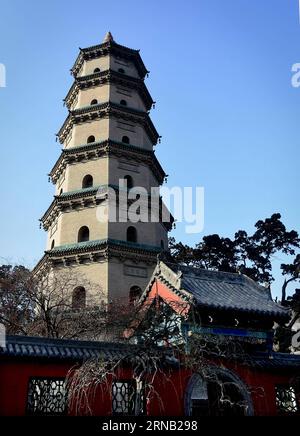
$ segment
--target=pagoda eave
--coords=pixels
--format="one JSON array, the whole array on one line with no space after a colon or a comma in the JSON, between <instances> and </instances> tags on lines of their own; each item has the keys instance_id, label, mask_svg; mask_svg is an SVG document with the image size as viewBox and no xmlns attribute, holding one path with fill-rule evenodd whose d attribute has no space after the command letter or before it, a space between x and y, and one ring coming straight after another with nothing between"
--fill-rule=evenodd
<instances>
[{"instance_id":1,"label":"pagoda eave","mask_svg":"<svg viewBox=\"0 0 300 436\"><path fill-rule=\"evenodd\" d=\"M62 150L62 153L49 174L50 177L53 183L56 183L67 165L79 162L85 162L91 159L108 156L110 154L117 156L134 160L138 163L148 164L155 177L160 185L163 184L166 177L166 173L161 166L153 151L147 150L134 146L109 140L100 142L89 144Z\"/></svg>"},{"instance_id":2,"label":"pagoda eave","mask_svg":"<svg viewBox=\"0 0 300 436\"><path fill-rule=\"evenodd\" d=\"M40 221L45 231L48 231L60 214L62 212L66 212L77 211L86 208L97 207L100 203L109 198L109 190L111 189L115 192L116 198L118 201L120 188L114 185L104 185L100 186L64 193L59 196L55 196L53 201ZM170 221L162 221L162 210L163 206L162 199L159 197L160 217L159 223L168 231L171 231L174 221L174 217L170 214ZM148 194L145 200L150 216L151 212L151 195ZM127 198L128 206L130 206L136 200Z\"/></svg>"},{"instance_id":3,"label":"pagoda eave","mask_svg":"<svg viewBox=\"0 0 300 436\"><path fill-rule=\"evenodd\" d=\"M74 210L81 208L96 206L100 203L96 196L99 187L91 187L93 188L84 189L68 193L63 194L59 196L55 196L51 204L43 216L40 220L43 226L44 230L47 231L54 221L58 216L60 212L67 209Z\"/></svg>"},{"instance_id":4,"label":"pagoda eave","mask_svg":"<svg viewBox=\"0 0 300 436\"><path fill-rule=\"evenodd\" d=\"M110 54L118 56L133 62L135 65L141 78L144 78L149 72L145 66L143 61L140 55L138 50L134 50L124 46L118 44L113 41L109 41L104 43L94 46L82 49L80 49L80 52L72 68L71 69L71 73L76 77L80 70L84 61L99 58Z\"/></svg>"},{"instance_id":5,"label":"pagoda eave","mask_svg":"<svg viewBox=\"0 0 300 436\"><path fill-rule=\"evenodd\" d=\"M123 119L123 120L136 123L143 125L150 139L154 145L157 143L160 137L147 112L137 110L110 102L89 106L71 111L57 135L61 144L64 142L74 124L81 124L86 122L90 122L97 119L106 118L110 116Z\"/></svg>"},{"instance_id":6,"label":"pagoda eave","mask_svg":"<svg viewBox=\"0 0 300 436\"><path fill-rule=\"evenodd\" d=\"M38 276L48 272L51 267L62 267L74 265L80 265L103 262L108 260L110 258L116 258L122 261L127 261L129 260L135 263L143 262L149 265L156 265L159 254L163 251L160 247L156 247L136 244L110 239L94 241L84 243L74 244L68 248L61 247L48 251L46 251L43 257L36 266L32 272L33 276Z\"/></svg>"},{"instance_id":7,"label":"pagoda eave","mask_svg":"<svg viewBox=\"0 0 300 436\"><path fill-rule=\"evenodd\" d=\"M139 94L144 103L147 110L150 110L154 103L154 102L143 80L132 77L109 69L104 71L99 72L89 75L76 78L64 100L69 110L70 109L79 91L85 89L98 86L102 84L111 83L116 83L127 87L136 90Z\"/></svg>"}]
</instances>

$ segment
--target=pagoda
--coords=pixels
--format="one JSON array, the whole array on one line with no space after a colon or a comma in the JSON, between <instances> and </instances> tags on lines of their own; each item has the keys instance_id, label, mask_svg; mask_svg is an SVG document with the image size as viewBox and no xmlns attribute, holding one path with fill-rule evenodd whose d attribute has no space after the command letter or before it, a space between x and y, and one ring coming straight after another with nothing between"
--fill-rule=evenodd
<instances>
[{"instance_id":1,"label":"pagoda","mask_svg":"<svg viewBox=\"0 0 300 436\"><path fill-rule=\"evenodd\" d=\"M40 221L47 234L47 247L43 257L34 269L34 275L57 274L69 270L81 278L75 289L69 290L75 304L85 305L90 293L101 296L99 300L112 301L116 299L133 302L139 297L149 281L157 263L157 258L160 253L168 250L168 232L172 227L172 217L168 220L162 220L162 202L159 196L159 219L131 222L129 218L115 221L110 219L110 207L120 208L119 198L121 186L128 191L140 186L150 195L144 195L150 211L152 189L157 190L164 183L166 175L154 153L154 146L160 141L160 137L148 114L155 104L144 82L148 72L138 51L117 44L109 31L102 44L79 50L79 54L71 71L74 81L64 101L69 113L57 135L62 151L49 176L55 187L54 199ZM115 201L109 202L111 189L116 193Z\"/></svg>"}]
</instances>

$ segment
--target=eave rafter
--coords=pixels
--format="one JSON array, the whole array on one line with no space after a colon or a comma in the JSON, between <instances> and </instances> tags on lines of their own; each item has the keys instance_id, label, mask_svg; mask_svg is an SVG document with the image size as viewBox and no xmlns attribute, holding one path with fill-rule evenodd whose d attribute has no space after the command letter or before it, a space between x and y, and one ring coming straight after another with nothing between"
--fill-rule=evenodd
<instances>
[{"instance_id":1,"label":"eave rafter","mask_svg":"<svg viewBox=\"0 0 300 436\"><path fill-rule=\"evenodd\" d=\"M157 144L160 137L147 112L141 111L131 108L123 106L110 102L100 104L86 107L70 111L68 116L58 133L57 136L61 144L63 144L71 130L73 125L80 124L103 118L107 118L110 116L130 122L139 124L143 126L150 139L153 144Z\"/></svg>"}]
</instances>

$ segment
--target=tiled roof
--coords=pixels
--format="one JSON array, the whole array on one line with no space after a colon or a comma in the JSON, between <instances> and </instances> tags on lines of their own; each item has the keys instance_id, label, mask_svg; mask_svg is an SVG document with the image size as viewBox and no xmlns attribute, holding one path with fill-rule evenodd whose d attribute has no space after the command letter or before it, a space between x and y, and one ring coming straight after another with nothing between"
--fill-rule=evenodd
<instances>
[{"instance_id":1,"label":"tiled roof","mask_svg":"<svg viewBox=\"0 0 300 436\"><path fill-rule=\"evenodd\" d=\"M100 185L87 188L80 189L63 193L56 197L57 198L73 197L77 195L92 194L97 194L99 190L99 194L105 193L107 192L109 188L110 188L116 191L122 191L127 192L131 190L120 185L112 184L102 184L104 185ZM135 192L141 195L144 195L144 189L140 192L138 187L136 188L132 188L132 192L135 193ZM150 193L146 192L146 196L150 197L151 195ZM136 191L133 190L136 189Z\"/></svg>"},{"instance_id":2,"label":"tiled roof","mask_svg":"<svg viewBox=\"0 0 300 436\"><path fill-rule=\"evenodd\" d=\"M270 354L263 353L253 356L251 364L256 367L263 369L296 369L300 372L300 355L296 355L284 353L276 353L274 352Z\"/></svg>"},{"instance_id":3,"label":"tiled roof","mask_svg":"<svg viewBox=\"0 0 300 436\"><path fill-rule=\"evenodd\" d=\"M19 336L7 336L6 343L6 348L0 348L0 356L19 357L27 358L36 357L50 359L80 360L84 360L95 357L102 357L108 359L125 357L127 354L132 353L134 347L127 344L116 343L98 342L71 340L20 336Z\"/></svg>"},{"instance_id":4,"label":"tiled roof","mask_svg":"<svg viewBox=\"0 0 300 436\"><path fill-rule=\"evenodd\" d=\"M68 154L70 154L76 152L87 151L90 149L95 148L102 145L104 146L115 145L115 144L123 147L129 150L131 149L138 152L150 155L152 155L155 153L151 150L148 150L141 147L135 146L130 144L126 144L122 142L107 140L88 144L84 144L80 146L63 149L63 153Z\"/></svg>"},{"instance_id":5,"label":"tiled roof","mask_svg":"<svg viewBox=\"0 0 300 436\"><path fill-rule=\"evenodd\" d=\"M139 123L143 125L154 146L157 143L160 137L150 117L148 112L141 111L114 103L107 101L107 102L96 105L86 107L73 110L70 110L68 115L57 135L61 143L63 143L64 139L74 124L75 123L85 123L91 120L102 118L102 116L108 114L128 119L130 118L133 122Z\"/></svg>"},{"instance_id":6,"label":"tiled roof","mask_svg":"<svg viewBox=\"0 0 300 436\"><path fill-rule=\"evenodd\" d=\"M87 188L84 188L77 190L65 192L56 197L59 198L63 198L63 199L76 196L76 195L95 194L96 194L99 188L100 188L100 184L99 186L95 186Z\"/></svg>"},{"instance_id":7,"label":"tiled roof","mask_svg":"<svg viewBox=\"0 0 300 436\"><path fill-rule=\"evenodd\" d=\"M139 78L133 77L117 71L111 69L107 69L102 71L82 76L76 78L67 95L64 101L68 102L69 99L82 87L86 88L103 83L111 82L120 83L125 83L131 87L131 88L136 89L140 92L142 98L148 110L150 110L154 102L143 80Z\"/></svg>"},{"instance_id":8,"label":"tiled roof","mask_svg":"<svg viewBox=\"0 0 300 436\"><path fill-rule=\"evenodd\" d=\"M171 285L185 296L191 297L200 306L205 306L217 309L226 309L244 312L255 313L281 318L288 317L289 311L272 300L270 290L259 285L251 279L244 275L231 273L213 271L202 269L172 264L164 264L160 269L163 278L165 272L167 281L171 281Z\"/></svg>"},{"instance_id":9,"label":"tiled roof","mask_svg":"<svg viewBox=\"0 0 300 436\"><path fill-rule=\"evenodd\" d=\"M158 253L161 252L161 247L152 246L152 245L141 244L119 240L109 239L105 239L101 240L97 240L78 243L64 245L56 247L50 251L47 252L52 255L65 253L64 254L71 253L75 251L83 251L92 249L96 249L100 248L105 245L109 245L135 249L145 251Z\"/></svg>"},{"instance_id":10,"label":"tiled roof","mask_svg":"<svg viewBox=\"0 0 300 436\"><path fill-rule=\"evenodd\" d=\"M53 183L57 181L59 176L68 163L74 163L78 158L81 160L85 160L92 159L101 155L102 152L104 156L108 152L127 155L124 157L128 157L127 153L129 152L130 156L139 161L142 161L149 165L154 175L158 180L161 185L166 175L158 160L155 155L154 151L116 141L106 140L104 141L80 145L80 146L63 149L60 156L49 173Z\"/></svg>"},{"instance_id":11,"label":"tiled roof","mask_svg":"<svg viewBox=\"0 0 300 436\"><path fill-rule=\"evenodd\" d=\"M107 106L107 103L97 103L99 104L92 105L88 105L72 110L71 113L75 115L97 110ZM117 103L111 102L108 103L113 107L119 108L128 112L132 112L138 114L143 114L147 111L138 109L129 106L125 106Z\"/></svg>"},{"instance_id":12,"label":"tiled roof","mask_svg":"<svg viewBox=\"0 0 300 436\"><path fill-rule=\"evenodd\" d=\"M51 360L81 361L93 358L101 357L105 359L111 359L132 358L140 352L139 346L120 343L68 340L61 339L19 336L7 336L6 341L6 348L0 348L0 357L21 358L37 358ZM271 352L273 353L259 353L249 356L248 360L243 362L245 365L262 369L277 369L296 370L300 371L300 356L288 354ZM165 353L166 361L173 366L174 362L169 357L168 349L165 349Z\"/></svg>"}]
</instances>

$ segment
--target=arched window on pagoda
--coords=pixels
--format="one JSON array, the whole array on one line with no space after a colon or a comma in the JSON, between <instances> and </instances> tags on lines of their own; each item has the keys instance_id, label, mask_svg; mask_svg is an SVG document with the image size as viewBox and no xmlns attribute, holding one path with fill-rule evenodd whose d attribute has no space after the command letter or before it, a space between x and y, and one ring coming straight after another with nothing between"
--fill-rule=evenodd
<instances>
[{"instance_id":1,"label":"arched window on pagoda","mask_svg":"<svg viewBox=\"0 0 300 436\"><path fill-rule=\"evenodd\" d=\"M82 226L84 227L81 227L78 233L78 243L84 242L88 242L90 237L90 232L88 227L86 226Z\"/></svg>"},{"instance_id":2,"label":"arched window on pagoda","mask_svg":"<svg viewBox=\"0 0 300 436\"><path fill-rule=\"evenodd\" d=\"M87 141L88 145L90 143L94 143L95 141L95 136L92 135L88 137Z\"/></svg>"},{"instance_id":3,"label":"arched window on pagoda","mask_svg":"<svg viewBox=\"0 0 300 436\"><path fill-rule=\"evenodd\" d=\"M124 178L124 180L126 184L128 190L132 189L134 185L133 179L130 175L126 175Z\"/></svg>"},{"instance_id":4,"label":"arched window on pagoda","mask_svg":"<svg viewBox=\"0 0 300 436\"><path fill-rule=\"evenodd\" d=\"M55 240L52 240L51 246L51 250L53 250L55 246Z\"/></svg>"},{"instance_id":5,"label":"arched window on pagoda","mask_svg":"<svg viewBox=\"0 0 300 436\"><path fill-rule=\"evenodd\" d=\"M119 73L124 74L125 74L125 70L123 68L119 68L118 71Z\"/></svg>"},{"instance_id":6,"label":"arched window on pagoda","mask_svg":"<svg viewBox=\"0 0 300 436\"><path fill-rule=\"evenodd\" d=\"M137 286L132 286L129 293L129 304L135 306L140 298L142 294L142 290L141 288Z\"/></svg>"},{"instance_id":7,"label":"arched window on pagoda","mask_svg":"<svg viewBox=\"0 0 300 436\"><path fill-rule=\"evenodd\" d=\"M99 73L100 72L100 68L95 68L94 71L94 73Z\"/></svg>"},{"instance_id":8,"label":"arched window on pagoda","mask_svg":"<svg viewBox=\"0 0 300 436\"><path fill-rule=\"evenodd\" d=\"M123 136L122 138L122 142L125 144L130 144L130 140L128 136Z\"/></svg>"},{"instance_id":9,"label":"arched window on pagoda","mask_svg":"<svg viewBox=\"0 0 300 436\"><path fill-rule=\"evenodd\" d=\"M127 229L127 242L131 242L136 243L137 241L137 231L135 227L132 226Z\"/></svg>"},{"instance_id":10,"label":"arched window on pagoda","mask_svg":"<svg viewBox=\"0 0 300 436\"><path fill-rule=\"evenodd\" d=\"M83 309L86 307L86 291L84 287L78 287L74 289L72 295L72 308L76 310Z\"/></svg>"},{"instance_id":11,"label":"arched window on pagoda","mask_svg":"<svg viewBox=\"0 0 300 436\"><path fill-rule=\"evenodd\" d=\"M86 175L83 179L82 184L82 188L84 189L88 188L93 187L93 177L90 175Z\"/></svg>"},{"instance_id":12,"label":"arched window on pagoda","mask_svg":"<svg viewBox=\"0 0 300 436\"><path fill-rule=\"evenodd\" d=\"M127 106L127 101L123 99L120 101L120 105L125 106Z\"/></svg>"},{"instance_id":13,"label":"arched window on pagoda","mask_svg":"<svg viewBox=\"0 0 300 436\"><path fill-rule=\"evenodd\" d=\"M97 105L98 104L98 100L97 99L93 99L90 104L91 105Z\"/></svg>"},{"instance_id":14,"label":"arched window on pagoda","mask_svg":"<svg viewBox=\"0 0 300 436\"><path fill-rule=\"evenodd\" d=\"M161 240L161 249L164 250L165 250L165 244L163 240Z\"/></svg>"}]
</instances>

